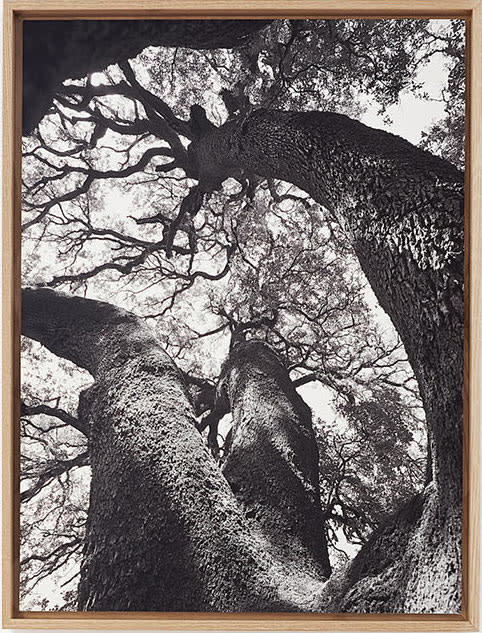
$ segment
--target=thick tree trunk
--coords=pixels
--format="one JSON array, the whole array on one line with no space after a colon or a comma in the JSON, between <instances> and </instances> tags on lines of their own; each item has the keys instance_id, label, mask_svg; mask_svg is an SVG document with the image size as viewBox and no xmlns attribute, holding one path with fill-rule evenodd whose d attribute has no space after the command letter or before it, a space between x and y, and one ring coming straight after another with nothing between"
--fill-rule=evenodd
<instances>
[{"instance_id":1,"label":"thick tree trunk","mask_svg":"<svg viewBox=\"0 0 482 633\"><path fill-rule=\"evenodd\" d=\"M461 585L460 534L461 526L457 510L445 504L433 484L429 484L423 493L416 496L398 512L387 520L371 537L352 562L344 569L332 577L326 587L324 595L324 610L330 612L401 613L460 613Z\"/></svg>"},{"instance_id":2,"label":"thick tree trunk","mask_svg":"<svg viewBox=\"0 0 482 633\"><path fill-rule=\"evenodd\" d=\"M28 20L23 23L23 131L26 135L31 133L49 108L53 96L66 78L81 78L92 72L103 70L112 64L134 58L147 46L183 46L194 49L233 48L244 44L250 35L264 27L270 21L254 20L72 20L34 21Z\"/></svg>"},{"instance_id":3,"label":"thick tree trunk","mask_svg":"<svg viewBox=\"0 0 482 633\"><path fill-rule=\"evenodd\" d=\"M402 600L401 593L385 601L385 610L397 609L401 602L422 608L458 611L460 607L462 463L463 302L464 253L463 248L463 176L449 163L417 148L399 137L367 127L342 115L331 113L295 113L259 110L240 121L231 121L202 138L191 151L198 159L201 179L204 165L209 166L209 172L234 173L240 169L266 177L278 178L297 185L330 210L349 235L361 265L381 305L390 316L401 337L418 381L425 409L431 444L433 483L426 489L421 517L413 516L413 538L419 539L410 545L410 563L404 572L407 597ZM428 595L434 599L428 608L424 598Z\"/></svg>"},{"instance_id":4,"label":"thick tree trunk","mask_svg":"<svg viewBox=\"0 0 482 633\"><path fill-rule=\"evenodd\" d=\"M210 455L193 423L193 415L180 373L143 322L131 314L105 303L64 295L47 289L23 290L23 334L41 342L53 352L89 370L95 378L95 384L82 394L79 410L80 419L90 427L90 458L92 477L89 515L79 594L79 608L85 610L149 610L290 611L319 609L324 581L304 566L304 560L294 566L268 552L263 534L247 521L219 468Z\"/></svg>"},{"instance_id":5,"label":"thick tree trunk","mask_svg":"<svg viewBox=\"0 0 482 633\"><path fill-rule=\"evenodd\" d=\"M311 419L311 411L293 387L288 372L276 355L266 344L257 341L236 344L222 370L221 391L228 400L233 417L231 440L223 471L236 496L241 503L247 517L260 526L267 542L278 556L298 564L301 559L316 572L328 577L331 573L320 501L319 478L319 456Z\"/></svg>"}]
</instances>

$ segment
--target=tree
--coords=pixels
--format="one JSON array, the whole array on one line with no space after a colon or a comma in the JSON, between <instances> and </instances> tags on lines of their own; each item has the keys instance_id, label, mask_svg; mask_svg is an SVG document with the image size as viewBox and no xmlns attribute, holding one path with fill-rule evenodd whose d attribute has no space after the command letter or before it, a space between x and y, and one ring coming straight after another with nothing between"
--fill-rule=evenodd
<instances>
[{"instance_id":1,"label":"tree","mask_svg":"<svg viewBox=\"0 0 482 633\"><path fill-rule=\"evenodd\" d=\"M198 246L196 220L207 198L214 196L226 179L233 178L245 183L242 190L249 198L258 178L284 180L309 194L342 229L380 303L393 320L418 382L429 433L431 472L426 489L379 525L349 566L325 585L320 581L328 571L323 531L293 523L293 516L261 512L269 487L245 485L237 490L246 511L244 517L210 457L202 451L179 376L154 339L133 316L79 299L69 299L45 290L26 291L25 300L25 333L95 374L96 384L82 399L81 420L94 419L98 434L91 433L92 497L80 598L82 608L142 608L299 609L374 611L456 611L460 606L461 460L463 337L463 177L454 166L388 133L367 127L343 114L324 112L294 112L252 108L237 101L226 122L216 126L199 104L192 104L188 120L140 83L129 63L120 63L122 74L106 85L76 84L64 87L57 97L57 114L65 130L67 161L59 167L44 157L39 158L48 172L27 186L31 197L48 190L50 200L27 200L27 210L35 214L25 225L26 229L43 224L53 208L88 192L97 180L128 177L144 169L154 157L170 159L155 166L158 174L183 173L196 183L180 201L178 214L171 218L162 213L136 222L161 225L163 238L153 243L97 230L86 211L83 231L88 237L105 235L137 253L108 263L107 268L130 274L155 253L168 260L181 255L189 260L188 271L164 271L162 276L193 284L193 277L221 278L235 252L226 241L216 245L226 256L226 267L218 272L192 272L192 265ZM248 455L258 473L280 428L294 415L307 431L305 455L310 457L300 470L309 474L304 495L319 485L314 472L315 452L311 424L275 354L259 351L261 370L284 395L287 410L271 417L256 407L254 433L266 441L254 452L246 450L242 432L255 391L261 388L241 350L259 343L234 343L227 366L227 382L238 394L236 402L227 390L235 421L224 467L228 481L248 476L239 454ZM70 130L80 119L87 127L93 149L105 131L161 139L159 147L146 147L135 165L108 170L93 168L85 158L86 143L72 137ZM290 572L278 552L285 547L271 528L279 520L299 538L299 555ZM107 511L129 518L118 538L126 539L125 559L116 564ZM135 568L131 558L154 561L135 572L153 579L148 591L124 572ZM294 572L316 586L313 602L296 594ZM165 512L150 524L152 538L146 538L145 518L152 515L149 500L153 491ZM145 548L159 546L159 532L171 536L172 550L149 558ZM159 416L162 409L180 424L173 430L170 421L156 423L154 436L145 416ZM126 99L126 109L111 116L106 97L119 94ZM151 492L138 497L138 512L131 514L124 492L130 489ZM99 580L107 563L119 572L117 587ZM53 282L81 282L105 269L95 267L86 275L65 275ZM293 26L289 40L282 45L281 59L288 59L288 46L307 33ZM170 559L188 548L193 556L173 571ZM166 471L166 454L180 467L175 482ZM273 462L274 473L282 467L295 474L293 458ZM55 184L71 180L75 186L59 196ZM32 155L49 148L39 134ZM232 558L235 571L228 579L220 573ZM150 404L136 401L140 388L152 396ZM288 448L303 440L295 435L286 439ZM50 330L53 315L62 339ZM284 62L279 65L282 85L286 80ZM267 571L273 566L277 571L274 583ZM361 52L347 53L348 65ZM293 488L286 486L287 509ZM124 146L127 155L139 141ZM140 596L127 593L139 585ZM230 377L240 358L243 366ZM152 456L154 475L145 458ZM52 316L46 304L57 306ZM258 520L249 525L251 511ZM313 558L322 568L314 572ZM266 545L266 532L274 542Z\"/></svg>"},{"instance_id":2,"label":"tree","mask_svg":"<svg viewBox=\"0 0 482 633\"><path fill-rule=\"evenodd\" d=\"M35 128L49 107L53 95L66 77L82 77L94 71L103 69L110 64L136 56L145 46L154 45L181 46L187 38L191 48L215 48L242 44L249 35L266 25L266 21L214 20L177 20L101 21L72 20L66 21L28 21L23 22L24 63L23 86L23 131L28 134ZM45 42L50 43L46 49Z\"/></svg>"},{"instance_id":3,"label":"tree","mask_svg":"<svg viewBox=\"0 0 482 633\"><path fill-rule=\"evenodd\" d=\"M23 332L31 338L42 341L48 348L89 370L95 377L95 384L83 394L79 409L80 419L90 427L90 456L93 480L83 569L79 592L79 608L102 610L250 610L316 608L317 595L305 595L306 584L322 587L322 581L299 561L296 566L272 550L255 528L248 529L247 522L228 485L200 440L181 375L144 323L131 314L109 305L76 297L67 297L46 289L23 291ZM145 402L139 402L138 389L144 392Z\"/></svg>"},{"instance_id":4,"label":"tree","mask_svg":"<svg viewBox=\"0 0 482 633\"><path fill-rule=\"evenodd\" d=\"M460 168L464 168L465 160L465 47L460 35L464 25L460 22L453 22L446 33L430 34L437 42L439 52L443 52L451 61L448 83L442 94L445 110L445 118L433 124L430 130L423 134L422 143L423 148L442 156Z\"/></svg>"}]
</instances>

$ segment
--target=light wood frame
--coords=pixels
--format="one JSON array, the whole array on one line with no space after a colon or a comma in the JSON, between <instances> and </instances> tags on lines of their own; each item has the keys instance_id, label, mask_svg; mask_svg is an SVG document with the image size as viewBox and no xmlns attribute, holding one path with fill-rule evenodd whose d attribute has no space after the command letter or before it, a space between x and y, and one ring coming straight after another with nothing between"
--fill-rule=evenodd
<instances>
[{"instance_id":1,"label":"light wood frame","mask_svg":"<svg viewBox=\"0 0 482 633\"><path fill-rule=\"evenodd\" d=\"M3 628L86 629L234 630L429 631L479 631L479 493L480 444L482 232L480 135L482 118L481 71L481 0L345 0L255 0L86 0L75 3L70 0L6 0L4 4L3 203L3 504L2 552L3 574ZM26 19L102 19L175 18L215 18L338 17L450 17L465 18L467 26L467 144L465 236L466 258L466 304L464 402L464 473L463 595L461 615L265 614L157 613L84 613L20 612L18 608L19 512L18 478L19 466L19 438L18 425L20 401L19 347L20 333L20 267L21 82L22 64L21 22Z\"/></svg>"}]
</instances>

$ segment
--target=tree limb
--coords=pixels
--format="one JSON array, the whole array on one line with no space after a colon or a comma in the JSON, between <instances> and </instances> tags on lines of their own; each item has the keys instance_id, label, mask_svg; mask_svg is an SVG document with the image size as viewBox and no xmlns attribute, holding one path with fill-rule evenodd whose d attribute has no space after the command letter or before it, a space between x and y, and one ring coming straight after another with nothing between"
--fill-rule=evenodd
<instances>
[{"instance_id":1,"label":"tree limb","mask_svg":"<svg viewBox=\"0 0 482 633\"><path fill-rule=\"evenodd\" d=\"M44 404L36 405L26 405L22 400L21 413L24 416L33 416L41 414L54 417L71 426L87 437L89 434L88 428L75 417L71 415L61 408L48 406Z\"/></svg>"}]
</instances>

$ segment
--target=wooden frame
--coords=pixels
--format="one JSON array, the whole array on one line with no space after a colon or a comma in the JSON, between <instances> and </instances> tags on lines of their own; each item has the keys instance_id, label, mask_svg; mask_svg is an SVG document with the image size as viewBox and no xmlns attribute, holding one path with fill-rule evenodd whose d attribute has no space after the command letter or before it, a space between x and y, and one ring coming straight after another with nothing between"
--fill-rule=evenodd
<instances>
[{"instance_id":1,"label":"wooden frame","mask_svg":"<svg viewBox=\"0 0 482 633\"><path fill-rule=\"evenodd\" d=\"M287 0L203 0L146 0L84 0L77 7L67 0L7 0L4 5L3 224L3 419L3 628L191 629L254 630L479 631L479 486L480 402L482 235L480 135L482 118L481 65L481 0L348 0L342 4L336 0L304 0L295 4ZM468 36L467 59L467 98L466 243L466 313L464 407L464 474L463 595L461 615L374 615L290 614L128 613L28 613L18 611L19 498L16 489L19 466L17 420L19 416L20 245L21 93L21 24L23 19L38 19L212 17L308 17L457 17L466 19Z\"/></svg>"}]
</instances>

